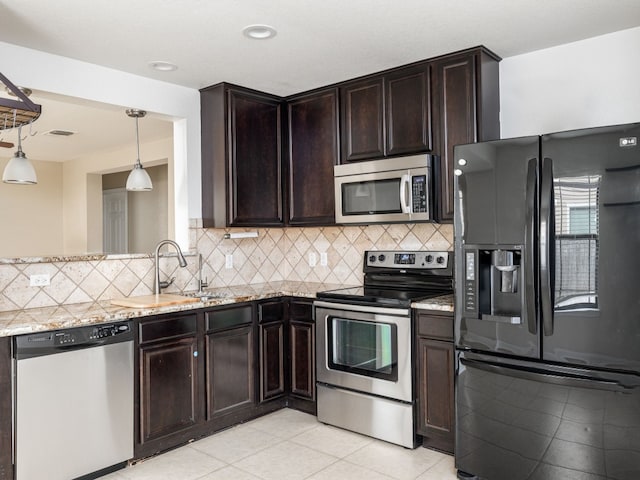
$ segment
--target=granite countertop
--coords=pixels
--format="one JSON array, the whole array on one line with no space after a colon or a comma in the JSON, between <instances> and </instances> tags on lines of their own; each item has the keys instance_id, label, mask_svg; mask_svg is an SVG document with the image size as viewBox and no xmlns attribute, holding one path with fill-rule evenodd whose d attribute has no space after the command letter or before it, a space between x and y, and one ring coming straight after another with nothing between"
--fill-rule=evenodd
<instances>
[{"instance_id":1,"label":"granite countertop","mask_svg":"<svg viewBox=\"0 0 640 480\"><path fill-rule=\"evenodd\" d=\"M284 281L267 283L207 289L217 297L209 300L183 304L152 308L131 308L112 305L110 301L82 303L30 309L0 312L0 337L10 336L110 322L161 314L192 310L196 309L284 296L315 298L318 291L349 287L345 285L340 285L309 282L291 282ZM412 308L446 311L453 312L453 295L446 295L412 304Z\"/></svg>"},{"instance_id":2,"label":"granite countertop","mask_svg":"<svg viewBox=\"0 0 640 480\"><path fill-rule=\"evenodd\" d=\"M411 307L417 309L434 310L454 313L454 294L448 294L418 302L412 303Z\"/></svg>"}]
</instances>

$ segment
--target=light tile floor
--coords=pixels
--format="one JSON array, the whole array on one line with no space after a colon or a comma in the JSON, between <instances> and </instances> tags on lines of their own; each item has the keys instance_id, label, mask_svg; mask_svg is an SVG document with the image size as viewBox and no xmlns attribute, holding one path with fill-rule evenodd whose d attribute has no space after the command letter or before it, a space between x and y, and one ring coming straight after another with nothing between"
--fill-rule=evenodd
<instances>
[{"instance_id":1,"label":"light tile floor","mask_svg":"<svg viewBox=\"0 0 640 480\"><path fill-rule=\"evenodd\" d=\"M102 480L308 480L381 480L385 479L410 480L456 480L453 457L420 447L411 450L347 431L322 424L313 416L290 409L284 409L136 464L103 477Z\"/></svg>"}]
</instances>

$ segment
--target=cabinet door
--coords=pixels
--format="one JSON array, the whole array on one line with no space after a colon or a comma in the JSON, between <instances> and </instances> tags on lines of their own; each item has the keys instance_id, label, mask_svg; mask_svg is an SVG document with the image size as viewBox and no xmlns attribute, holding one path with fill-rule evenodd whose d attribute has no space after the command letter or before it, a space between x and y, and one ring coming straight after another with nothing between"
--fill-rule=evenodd
<instances>
[{"instance_id":1,"label":"cabinet door","mask_svg":"<svg viewBox=\"0 0 640 480\"><path fill-rule=\"evenodd\" d=\"M337 89L334 88L288 100L289 144L289 225L326 225L335 223L335 198L333 184L334 173L333 168L339 160L338 103Z\"/></svg>"},{"instance_id":2,"label":"cabinet door","mask_svg":"<svg viewBox=\"0 0 640 480\"><path fill-rule=\"evenodd\" d=\"M340 88L341 103L342 153L342 162L370 159L383 157L385 153L384 136L384 90L382 76L346 85Z\"/></svg>"},{"instance_id":3,"label":"cabinet door","mask_svg":"<svg viewBox=\"0 0 640 480\"><path fill-rule=\"evenodd\" d=\"M260 400L264 401L283 396L285 392L284 351L284 322L274 322L260 325L260 371L261 375L260 384Z\"/></svg>"},{"instance_id":4,"label":"cabinet door","mask_svg":"<svg viewBox=\"0 0 640 480\"><path fill-rule=\"evenodd\" d=\"M254 342L253 326L249 325L221 332L207 333L206 347L207 351L208 419L254 403L254 364L253 360Z\"/></svg>"},{"instance_id":5,"label":"cabinet door","mask_svg":"<svg viewBox=\"0 0 640 480\"><path fill-rule=\"evenodd\" d=\"M386 124L386 155L393 155L426 152L432 149L430 65L421 66L397 70L385 76L385 86L386 100L385 104Z\"/></svg>"},{"instance_id":6,"label":"cabinet door","mask_svg":"<svg viewBox=\"0 0 640 480\"><path fill-rule=\"evenodd\" d=\"M188 337L170 340L140 347L141 443L161 438L188 428L198 423L198 383L197 336Z\"/></svg>"},{"instance_id":7,"label":"cabinet door","mask_svg":"<svg viewBox=\"0 0 640 480\"><path fill-rule=\"evenodd\" d=\"M274 98L237 90L229 89L228 94L229 122L229 175L230 187L228 191L228 218L230 226L283 225L283 207L281 161L281 102Z\"/></svg>"},{"instance_id":8,"label":"cabinet door","mask_svg":"<svg viewBox=\"0 0 640 480\"><path fill-rule=\"evenodd\" d=\"M449 452L453 452L454 440L454 349L453 343L419 337L418 342L418 389L418 433L424 436L423 445Z\"/></svg>"},{"instance_id":9,"label":"cabinet door","mask_svg":"<svg viewBox=\"0 0 640 480\"><path fill-rule=\"evenodd\" d=\"M314 338L315 328L315 324L308 322L303 322L291 320L290 325L291 383L291 395L310 400L315 400L315 355L314 348L315 342Z\"/></svg>"},{"instance_id":10,"label":"cabinet door","mask_svg":"<svg viewBox=\"0 0 640 480\"><path fill-rule=\"evenodd\" d=\"M437 110L440 121L439 130L440 175L439 182L439 220L451 221L453 217L453 179L454 163L453 147L458 144L474 143L477 139L476 110L476 97L475 54L470 54L451 57L436 63L434 67Z\"/></svg>"}]
</instances>

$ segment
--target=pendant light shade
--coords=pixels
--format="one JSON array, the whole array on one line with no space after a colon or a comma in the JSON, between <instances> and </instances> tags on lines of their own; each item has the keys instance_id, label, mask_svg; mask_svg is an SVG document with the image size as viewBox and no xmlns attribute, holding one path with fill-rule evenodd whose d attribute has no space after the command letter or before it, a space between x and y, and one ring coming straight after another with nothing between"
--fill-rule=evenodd
<instances>
[{"instance_id":1,"label":"pendant light shade","mask_svg":"<svg viewBox=\"0 0 640 480\"><path fill-rule=\"evenodd\" d=\"M2 179L4 183L27 185L37 184L37 178L35 170L32 164L21 149L21 126L18 129L18 149L7 164L4 170Z\"/></svg>"},{"instance_id":2,"label":"pendant light shade","mask_svg":"<svg viewBox=\"0 0 640 480\"><path fill-rule=\"evenodd\" d=\"M126 190L131 191L151 191L153 187L152 182L150 177L139 161L134 165L134 166L127 179L126 186Z\"/></svg>"},{"instance_id":3,"label":"pendant light shade","mask_svg":"<svg viewBox=\"0 0 640 480\"><path fill-rule=\"evenodd\" d=\"M135 164L127 179L126 186L126 191L150 191L153 189L151 178L143 167L140 161L139 140L138 119L143 117L146 115L146 111L135 109L130 109L125 111L129 117L135 118L136 124L136 135L137 159Z\"/></svg>"}]
</instances>

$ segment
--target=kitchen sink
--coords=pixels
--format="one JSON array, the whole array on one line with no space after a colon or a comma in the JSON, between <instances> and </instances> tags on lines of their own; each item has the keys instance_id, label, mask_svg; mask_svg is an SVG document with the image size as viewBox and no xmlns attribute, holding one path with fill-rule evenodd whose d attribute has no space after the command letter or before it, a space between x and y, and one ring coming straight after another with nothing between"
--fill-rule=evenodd
<instances>
[{"instance_id":1,"label":"kitchen sink","mask_svg":"<svg viewBox=\"0 0 640 480\"><path fill-rule=\"evenodd\" d=\"M182 295L186 296L199 299L201 301L206 301L216 299L224 299L229 297L225 293L203 292L186 292Z\"/></svg>"}]
</instances>

